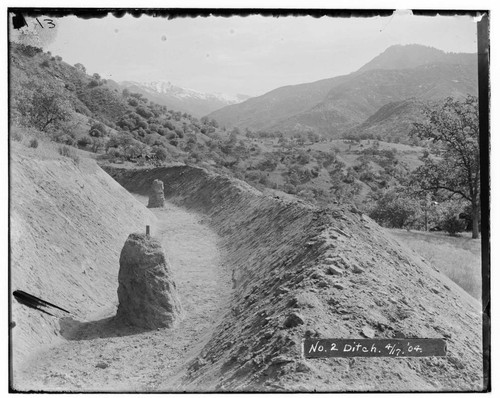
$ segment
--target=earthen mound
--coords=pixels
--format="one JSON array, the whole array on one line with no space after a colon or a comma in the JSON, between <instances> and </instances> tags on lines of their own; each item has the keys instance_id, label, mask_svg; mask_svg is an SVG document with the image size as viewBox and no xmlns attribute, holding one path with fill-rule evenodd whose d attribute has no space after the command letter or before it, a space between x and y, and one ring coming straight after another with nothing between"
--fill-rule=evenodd
<instances>
[{"instance_id":1,"label":"earthen mound","mask_svg":"<svg viewBox=\"0 0 500 398\"><path fill-rule=\"evenodd\" d=\"M134 233L129 235L121 252L120 258L119 283L118 292L119 304L117 314L117 318L129 324L150 329L161 327L174 327L181 314L181 307L172 276L171 270L160 242L156 239L148 235L139 233Z\"/></svg>"},{"instance_id":2,"label":"earthen mound","mask_svg":"<svg viewBox=\"0 0 500 398\"><path fill-rule=\"evenodd\" d=\"M163 182L157 179L155 180L154 180L152 184L151 189L149 196L149 200L148 207L150 208L154 208L163 207L164 205L164 186Z\"/></svg>"}]
</instances>

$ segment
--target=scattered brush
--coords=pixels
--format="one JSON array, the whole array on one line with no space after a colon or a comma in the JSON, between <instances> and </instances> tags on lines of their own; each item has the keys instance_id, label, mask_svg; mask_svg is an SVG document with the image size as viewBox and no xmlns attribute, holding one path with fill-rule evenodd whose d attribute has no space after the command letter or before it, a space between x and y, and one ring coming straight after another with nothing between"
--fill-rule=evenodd
<instances>
[{"instance_id":1,"label":"scattered brush","mask_svg":"<svg viewBox=\"0 0 500 398\"><path fill-rule=\"evenodd\" d=\"M73 149L67 146L63 145L58 148L58 151L60 155L71 158L75 163L76 164L78 164L80 162L80 158L79 157Z\"/></svg>"}]
</instances>

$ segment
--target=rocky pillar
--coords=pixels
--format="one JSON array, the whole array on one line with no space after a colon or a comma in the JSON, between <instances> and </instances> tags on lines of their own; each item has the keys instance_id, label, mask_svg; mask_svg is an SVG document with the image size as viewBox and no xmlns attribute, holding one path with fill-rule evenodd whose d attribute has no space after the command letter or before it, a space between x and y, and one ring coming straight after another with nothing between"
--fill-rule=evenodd
<instances>
[{"instance_id":1,"label":"rocky pillar","mask_svg":"<svg viewBox=\"0 0 500 398\"><path fill-rule=\"evenodd\" d=\"M163 207L164 205L164 185L162 181L157 179L155 180L154 180L152 185L151 190L149 197L148 208L152 208Z\"/></svg>"},{"instance_id":2,"label":"rocky pillar","mask_svg":"<svg viewBox=\"0 0 500 398\"><path fill-rule=\"evenodd\" d=\"M161 244L157 239L142 233L134 233L129 235L121 252L120 258L119 283L118 292L119 304L117 314L117 318L129 324L150 329L161 327L173 327L180 318L182 310L171 271Z\"/></svg>"}]
</instances>

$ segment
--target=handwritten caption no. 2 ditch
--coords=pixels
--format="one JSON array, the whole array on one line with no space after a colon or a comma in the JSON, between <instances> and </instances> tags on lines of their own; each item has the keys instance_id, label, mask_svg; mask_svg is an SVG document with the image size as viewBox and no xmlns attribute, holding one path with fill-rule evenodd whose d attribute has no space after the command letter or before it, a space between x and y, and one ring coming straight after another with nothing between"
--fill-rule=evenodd
<instances>
[{"instance_id":1,"label":"handwritten caption no. 2 ditch","mask_svg":"<svg viewBox=\"0 0 500 398\"><path fill-rule=\"evenodd\" d=\"M437 356L446 356L446 342L442 339L305 339L303 343L303 351L305 358L344 357L414 357Z\"/></svg>"}]
</instances>

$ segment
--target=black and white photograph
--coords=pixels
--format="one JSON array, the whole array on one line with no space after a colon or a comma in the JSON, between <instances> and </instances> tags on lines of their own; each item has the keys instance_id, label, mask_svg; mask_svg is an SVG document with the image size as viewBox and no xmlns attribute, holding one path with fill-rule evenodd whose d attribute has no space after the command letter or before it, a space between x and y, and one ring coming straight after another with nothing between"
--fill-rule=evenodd
<instances>
[{"instance_id":1,"label":"black and white photograph","mask_svg":"<svg viewBox=\"0 0 500 398\"><path fill-rule=\"evenodd\" d=\"M490 347L490 11L486 9L441 9L247 8L6 8L8 79L8 367L10 392L79 393L208 393L491 392Z\"/></svg>"}]
</instances>

